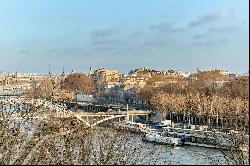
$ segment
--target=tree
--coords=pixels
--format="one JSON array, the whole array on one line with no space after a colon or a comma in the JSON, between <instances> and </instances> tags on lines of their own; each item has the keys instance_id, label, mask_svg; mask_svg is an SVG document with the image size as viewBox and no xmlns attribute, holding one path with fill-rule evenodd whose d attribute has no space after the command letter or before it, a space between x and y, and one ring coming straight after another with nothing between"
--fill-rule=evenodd
<instances>
[{"instance_id":1,"label":"tree","mask_svg":"<svg viewBox=\"0 0 250 166\"><path fill-rule=\"evenodd\" d=\"M38 96L43 99L47 99L47 100L51 99L51 98L53 94L54 86L54 82L51 78L47 78L43 80L38 88Z\"/></svg>"},{"instance_id":2,"label":"tree","mask_svg":"<svg viewBox=\"0 0 250 166\"><path fill-rule=\"evenodd\" d=\"M38 83L36 80L32 80L31 84L31 88L28 93L27 96L27 97L36 99L40 98L43 99L47 99L47 100L51 99L52 95L53 95L54 85L54 81L50 78L45 78L40 84L39 86Z\"/></svg>"},{"instance_id":3,"label":"tree","mask_svg":"<svg viewBox=\"0 0 250 166\"><path fill-rule=\"evenodd\" d=\"M243 77L238 77L234 79L229 80L229 82L226 82L220 90L221 94L221 95L228 96L233 97L231 98L239 97L243 99L248 100L249 96L249 77L245 76L241 76Z\"/></svg>"},{"instance_id":4,"label":"tree","mask_svg":"<svg viewBox=\"0 0 250 166\"><path fill-rule=\"evenodd\" d=\"M75 92L77 94L92 94L94 91L94 87L92 81L89 77L84 74L80 73L75 73L68 75L65 79L61 84L61 89L65 89L66 90Z\"/></svg>"},{"instance_id":5,"label":"tree","mask_svg":"<svg viewBox=\"0 0 250 166\"><path fill-rule=\"evenodd\" d=\"M26 95L26 97L31 98L36 98L37 100L38 96L37 92L38 90L38 82L36 80L32 79L31 82L31 87Z\"/></svg>"},{"instance_id":6,"label":"tree","mask_svg":"<svg viewBox=\"0 0 250 166\"><path fill-rule=\"evenodd\" d=\"M155 92L154 93L154 88L146 86L146 87L140 89L139 93L138 94L139 100L143 101L145 103L150 103L150 101L152 97Z\"/></svg>"},{"instance_id":7,"label":"tree","mask_svg":"<svg viewBox=\"0 0 250 166\"><path fill-rule=\"evenodd\" d=\"M169 99L167 95L162 91L158 91L160 92L156 92L152 97L150 101L150 102L159 113L161 113L162 117L162 120L164 120L166 115L166 111L168 107L168 105L167 100Z\"/></svg>"}]
</instances>

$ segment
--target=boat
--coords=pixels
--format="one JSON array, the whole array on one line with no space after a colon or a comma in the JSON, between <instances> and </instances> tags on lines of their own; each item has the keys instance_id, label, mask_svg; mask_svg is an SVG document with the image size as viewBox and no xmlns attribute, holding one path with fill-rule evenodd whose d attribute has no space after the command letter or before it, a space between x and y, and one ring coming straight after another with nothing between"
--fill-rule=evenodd
<instances>
[{"instance_id":1,"label":"boat","mask_svg":"<svg viewBox=\"0 0 250 166\"><path fill-rule=\"evenodd\" d=\"M169 128L165 128L161 135L164 136L169 137L180 138L182 141L184 145L188 145L195 146L210 148L216 148L228 150L233 146L234 146L232 141L233 139L233 137L224 133L215 133L207 131L203 131L186 129ZM247 151L247 149L243 147L242 146L242 151Z\"/></svg>"},{"instance_id":2,"label":"boat","mask_svg":"<svg viewBox=\"0 0 250 166\"><path fill-rule=\"evenodd\" d=\"M125 123L118 123L114 126L120 129L122 129L133 132L138 133L146 133L147 125L142 123L137 123L128 121Z\"/></svg>"},{"instance_id":3,"label":"boat","mask_svg":"<svg viewBox=\"0 0 250 166\"><path fill-rule=\"evenodd\" d=\"M157 143L170 145L177 146L182 145L182 142L180 138L169 137L161 136L160 134L156 133L147 133L143 136L142 140L148 142L153 142Z\"/></svg>"}]
</instances>

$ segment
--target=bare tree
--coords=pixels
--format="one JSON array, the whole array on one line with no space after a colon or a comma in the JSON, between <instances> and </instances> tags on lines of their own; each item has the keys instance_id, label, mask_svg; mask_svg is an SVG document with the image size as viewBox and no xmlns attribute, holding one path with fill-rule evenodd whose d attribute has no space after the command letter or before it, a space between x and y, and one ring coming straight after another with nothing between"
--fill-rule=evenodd
<instances>
[{"instance_id":1,"label":"bare tree","mask_svg":"<svg viewBox=\"0 0 250 166\"><path fill-rule=\"evenodd\" d=\"M35 80L34 79L31 83L31 87L27 95L26 96L30 98L36 99L40 98L43 99L47 99L47 100L51 99L52 95L53 95L54 87L54 82L52 78L45 78L38 86L38 82Z\"/></svg>"},{"instance_id":2,"label":"bare tree","mask_svg":"<svg viewBox=\"0 0 250 166\"><path fill-rule=\"evenodd\" d=\"M61 84L61 88L67 90L72 91L78 94L92 94L94 91L94 87L91 79L87 76L83 74L79 73L74 73L69 75L68 75L65 79Z\"/></svg>"}]
</instances>

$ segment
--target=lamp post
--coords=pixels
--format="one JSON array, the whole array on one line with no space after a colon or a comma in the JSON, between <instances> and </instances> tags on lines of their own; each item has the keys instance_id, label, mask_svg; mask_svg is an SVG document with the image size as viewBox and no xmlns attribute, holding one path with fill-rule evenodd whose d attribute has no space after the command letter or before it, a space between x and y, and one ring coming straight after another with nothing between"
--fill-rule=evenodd
<instances>
[{"instance_id":1,"label":"lamp post","mask_svg":"<svg viewBox=\"0 0 250 166\"><path fill-rule=\"evenodd\" d=\"M128 103L127 105L126 116L126 120L129 121L128 108Z\"/></svg>"}]
</instances>

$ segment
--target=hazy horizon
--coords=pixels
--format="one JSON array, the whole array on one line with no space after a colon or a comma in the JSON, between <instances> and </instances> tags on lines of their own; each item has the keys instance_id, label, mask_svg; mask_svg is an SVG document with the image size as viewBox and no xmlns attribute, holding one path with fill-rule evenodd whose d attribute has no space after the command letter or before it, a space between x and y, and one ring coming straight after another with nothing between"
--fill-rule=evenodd
<instances>
[{"instance_id":1,"label":"hazy horizon","mask_svg":"<svg viewBox=\"0 0 250 166\"><path fill-rule=\"evenodd\" d=\"M70 72L72 68L76 71L87 72L90 66L94 69L102 68L118 70L122 73L127 73L132 69L144 67L159 70L167 70L171 69L194 73L198 67L202 70L222 69L231 72L248 73L249 63L249 0L225 0L215 1L207 0L199 1L191 0L187 1L183 0L133 1L121 1L111 0L101 1L93 0L89 1L43 0L0 0L0 71L11 72L48 73L50 63L52 73L61 73L63 66L66 72Z\"/></svg>"}]
</instances>

